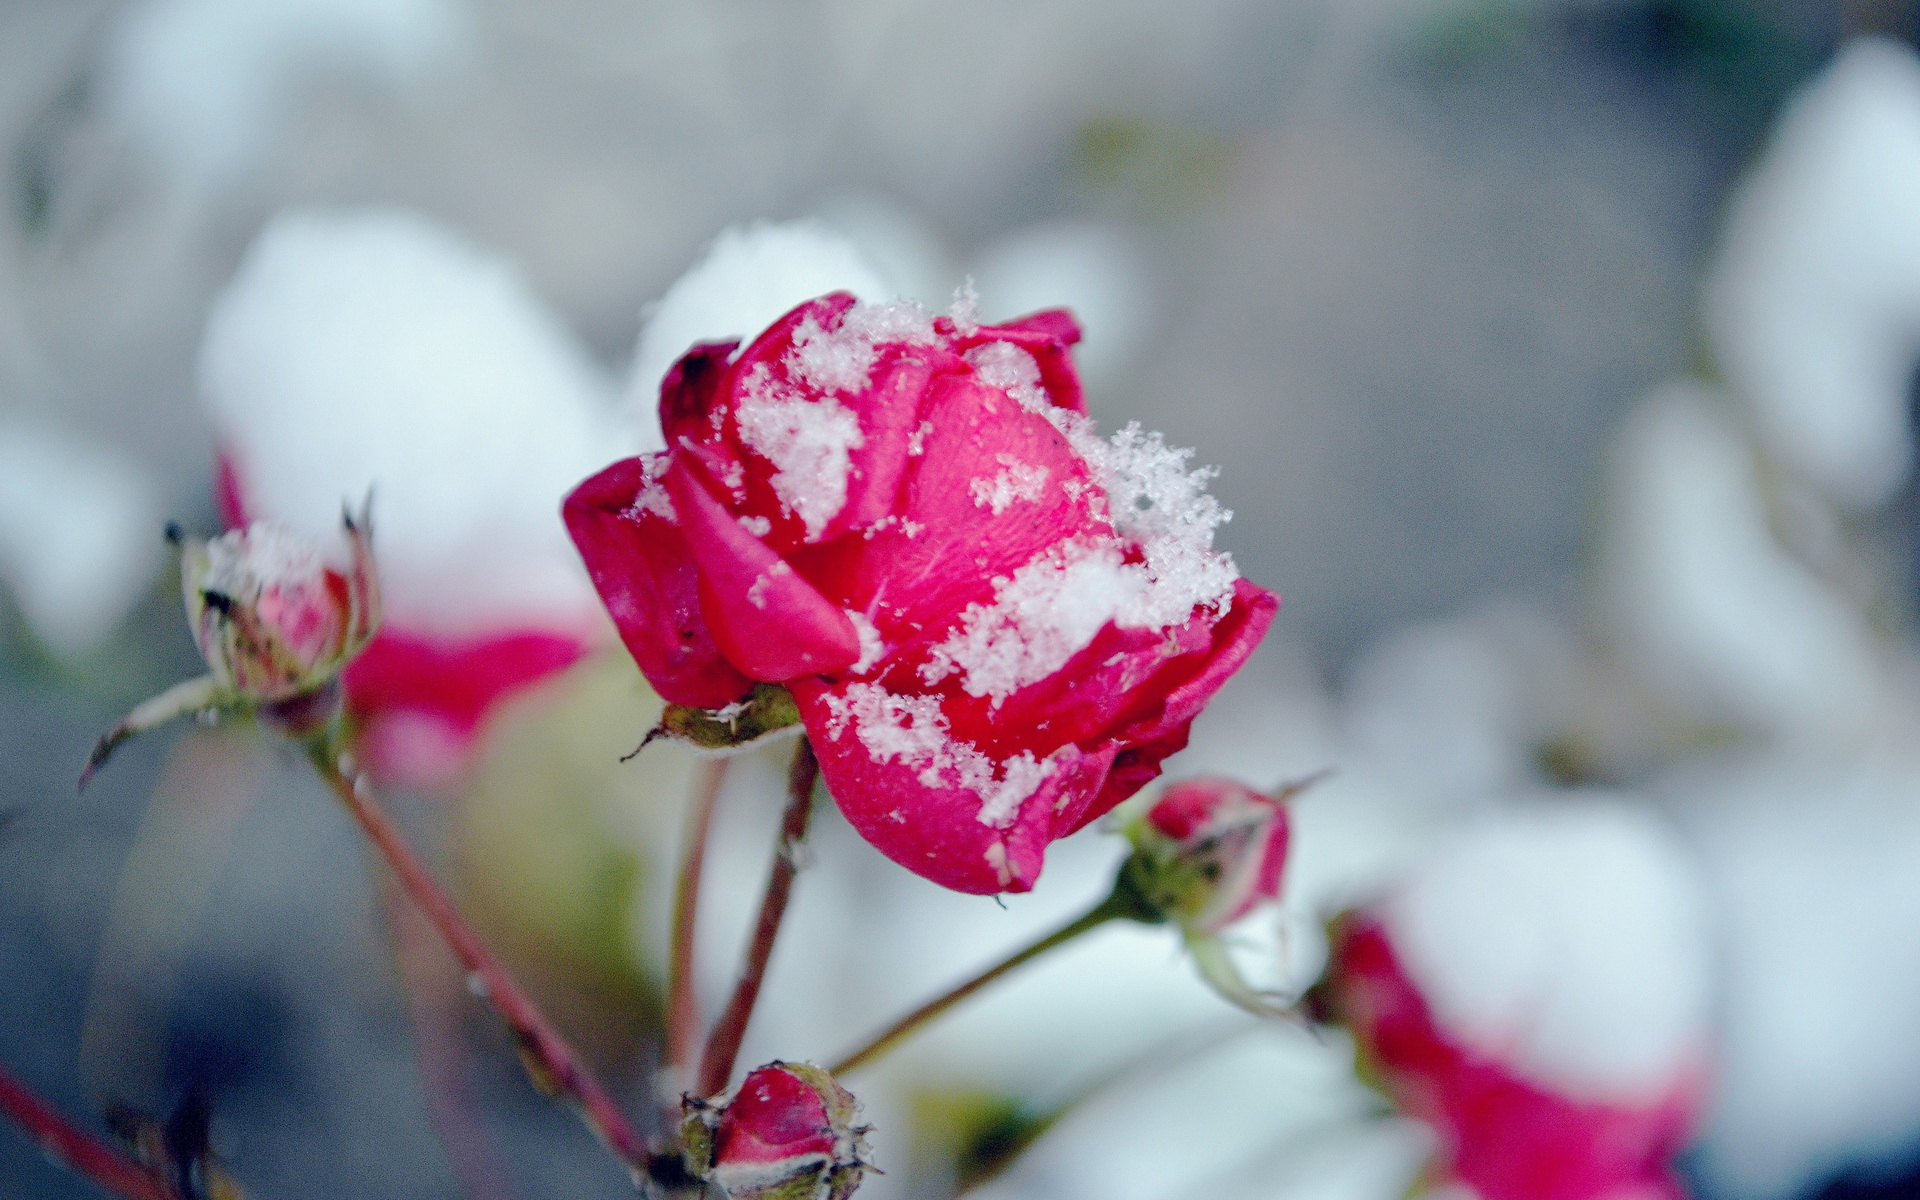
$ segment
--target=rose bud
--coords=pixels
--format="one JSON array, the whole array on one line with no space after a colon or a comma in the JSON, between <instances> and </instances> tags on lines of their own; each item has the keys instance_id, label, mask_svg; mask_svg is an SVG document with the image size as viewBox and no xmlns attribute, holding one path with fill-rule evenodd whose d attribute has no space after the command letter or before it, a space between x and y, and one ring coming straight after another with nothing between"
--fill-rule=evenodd
<instances>
[{"instance_id":1,"label":"rose bud","mask_svg":"<svg viewBox=\"0 0 1920 1200\"><path fill-rule=\"evenodd\" d=\"M1213 936L1263 903L1278 900L1289 841L1289 824L1285 800L1305 785L1290 786L1278 796L1265 795L1227 778L1202 778L1173 785L1123 830L1135 848L1128 865L1134 884L1153 905L1192 936Z\"/></svg>"},{"instance_id":2,"label":"rose bud","mask_svg":"<svg viewBox=\"0 0 1920 1200\"><path fill-rule=\"evenodd\" d=\"M797 307L750 343L697 345L668 373L659 393L666 452L620 461L579 486L564 504L565 522L626 645L658 693L673 705L727 712L768 683L789 689L830 791L853 827L892 860L960 892L1025 891L1039 876L1048 844L1102 816L1159 774L1161 760L1185 745L1192 720L1265 635L1279 598L1243 580L1212 537L1228 515L1204 488L1211 473L1134 425L1105 440L1093 432L1069 351L1080 331L1066 312L1046 312L1001 326L978 326L963 312L935 319L913 305L874 306L839 292Z\"/></svg>"},{"instance_id":3,"label":"rose bud","mask_svg":"<svg viewBox=\"0 0 1920 1200\"><path fill-rule=\"evenodd\" d=\"M687 1097L682 1134L687 1168L696 1178L715 1184L730 1200L843 1200L854 1193L869 1167L864 1126L857 1126L857 1101L824 1070L809 1064L775 1062L751 1071L731 1095L713 1103Z\"/></svg>"},{"instance_id":4,"label":"rose bud","mask_svg":"<svg viewBox=\"0 0 1920 1200\"><path fill-rule=\"evenodd\" d=\"M259 704L272 704L324 688L371 639L379 619L379 599L365 530L347 519L353 563L346 574L329 567L314 547L277 526L260 521L209 541L190 541L182 554L182 584L189 623L217 686Z\"/></svg>"},{"instance_id":5,"label":"rose bud","mask_svg":"<svg viewBox=\"0 0 1920 1200\"><path fill-rule=\"evenodd\" d=\"M337 679L348 663L370 643L380 622L381 604L364 514L357 522L350 514L342 515L351 557L345 572L330 567L313 545L277 526L260 522L209 541L192 540L183 547L181 571L186 614L196 643L211 673L180 684L141 704L97 743L79 782L81 787L124 739L174 718L196 712L251 711L296 738L328 727L340 709ZM169 529L169 538L181 541L178 529Z\"/></svg>"},{"instance_id":6,"label":"rose bud","mask_svg":"<svg viewBox=\"0 0 1920 1200\"><path fill-rule=\"evenodd\" d=\"M1337 923L1323 1011L1345 1024L1358 1042L1361 1071L1405 1112L1430 1124L1438 1135L1438 1174L1484 1200L1650 1200L1685 1196L1671 1165L1700 1116L1709 1049L1709 943L1692 866L1658 822L1634 809L1556 799L1553 808L1510 814L1443 847L1384 900Z\"/></svg>"}]
</instances>

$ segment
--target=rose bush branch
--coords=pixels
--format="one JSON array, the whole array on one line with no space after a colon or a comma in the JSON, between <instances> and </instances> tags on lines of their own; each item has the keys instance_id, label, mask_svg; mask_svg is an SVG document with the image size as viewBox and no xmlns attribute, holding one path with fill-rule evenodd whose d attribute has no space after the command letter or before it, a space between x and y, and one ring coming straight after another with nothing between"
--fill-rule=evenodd
<instances>
[{"instance_id":1,"label":"rose bush branch","mask_svg":"<svg viewBox=\"0 0 1920 1200\"><path fill-rule=\"evenodd\" d=\"M365 511L342 520L352 557L345 573L328 565L314 546L275 526L260 522L209 541L189 540L182 548L182 583L189 624L211 672L204 680L149 701L101 740L88 764L89 774L131 733L188 712L253 716L297 743L468 973L475 986L511 1029L537 1086L572 1103L592 1131L638 1179L648 1172L653 1158L618 1107L555 1028L488 950L381 807L368 780L344 745L340 673L373 639L382 617L379 591Z\"/></svg>"},{"instance_id":2,"label":"rose bush branch","mask_svg":"<svg viewBox=\"0 0 1920 1200\"><path fill-rule=\"evenodd\" d=\"M475 988L509 1027L538 1088L570 1102L588 1127L613 1154L638 1175L646 1173L650 1153L611 1096L582 1063L564 1038L505 970L434 879L375 796L367 778L329 744L331 739L316 739L309 745L309 760L365 834L414 903L422 910L472 979Z\"/></svg>"},{"instance_id":3,"label":"rose bush branch","mask_svg":"<svg viewBox=\"0 0 1920 1200\"><path fill-rule=\"evenodd\" d=\"M52 1161L92 1181L105 1192L129 1200L182 1200L164 1171L141 1164L104 1141L74 1126L58 1111L5 1071L0 1069L0 1114L4 1114Z\"/></svg>"},{"instance_id":4,"label":"rose bush branch","mask_svg":"<svg viewBox=\"0 0 1920 1200\"><path fill-rule=\"evenodd\" d=\"M704 763L689 808L674 900L669 971L669 997L666 1018L664 1065L673 1087L682 1087L691 1080L683 1078L693 1061L698 1037L698 1008L694 974L698 907L705 855L713 816L725 777L727 760L719 757Z\"/></svg>"},{"instance_id":5,"label":"rose bush branch","mask_svg":"<svg viewBox=\"0 0 1920 1200\"><path fill-rule=\"evenodd\" d=\"M789 797L782 820L774 858L742 972L728 1004L709 1035L695 1083L699 1096L714 1096L726 1088L757 1000L790 896L799 853L810 823L814 788L819 776L818 762L807 738L801 737L796 746L788 776Z\"/></svg>"}]
</instances>

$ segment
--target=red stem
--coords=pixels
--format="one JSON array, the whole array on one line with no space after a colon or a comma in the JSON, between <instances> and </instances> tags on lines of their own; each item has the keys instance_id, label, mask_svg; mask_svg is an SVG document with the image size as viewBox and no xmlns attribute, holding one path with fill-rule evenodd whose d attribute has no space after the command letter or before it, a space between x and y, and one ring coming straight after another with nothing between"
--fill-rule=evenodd
<instances>
[{"instance_id":1,"label":"red stem","mask_svg":"<svg viewBox=\"0 0 1920 1200\"><path fill-rule=\"evenodd\" d=\"M703 764L697 790L690 805L674 902L664 1065L675 1088L691 1082L683 1077L695 1054L698 1034L698 1008L694 974L698 904L705 855L712 819L726 772L728 759L715 759Z\"/></svg>"},{"instance_id":2,"label":"red stem","mask_svg":"<svg viewBox=\"0 0 1920 1200\"><path fill-rule=\"evenodd\" d=\"M162 1173L138 1163L105 1142L77 1128L8 1073L0 1069L0 1113L13 1121L49 1158L94 1182L107 1193L131 1200L179 1200L178 1194Z\"/></svg>"},{"instance_id":3,"label":"red stem","mask_svg":"<svg viewBox=\"0 0 1920 1200\"><path fill-rule=\"evenodd\" d=\"M804 735L797 745L789 774L789 798L759 915L742 972L727 1007L709 1035L697 1081L699 1096L709 1099L723 1091L729 1081L766 972L791 891L799 845L804 841L811 813L813 788L818 776L818 761Z\"/></svg>"},{"instance_id":4,"label":"red stem","mask_svg":"<svg viewBox=\"0 0 1920 1200\"><path fill-rule=\"evenodd\" d=\"M617 1104L580 1061L567 1042L503 968L458 911L379 804L364 776L349 781L325 750L316 750L311 756L320 773L369 838L414 902L421 908L469 974L469 985L491 1004L516 1039L535 1083L544 1091L570 1099L587 1127L633 1172L645 1173L649 1159L647 1149L625 1118Z\"/></svg>"}]
</instances>

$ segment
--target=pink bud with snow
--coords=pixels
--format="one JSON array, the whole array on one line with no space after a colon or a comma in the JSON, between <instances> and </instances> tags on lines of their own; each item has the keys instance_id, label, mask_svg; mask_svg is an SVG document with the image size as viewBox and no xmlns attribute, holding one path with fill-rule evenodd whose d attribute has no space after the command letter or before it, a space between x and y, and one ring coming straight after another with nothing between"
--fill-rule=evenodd
<instances>
[{"instance_id":1,"label":"pink bud with snow","mask_svg":"<svg viewBox=\"0 0 1920 1200\"><path fill-rule=\"evenodd\" d=\"M811 1064L774 1062L751 1071L731 1095L711 1104L688 1096L682 1133L687 1168L697 1178L714 1184L730 1200L843 1200L855 1192L868 1168L865 1128L857 1125L858 1103L828 1072Z\"/></svg>"},{"instance_id":2,"label":"pink bud with snow","mask_svg":"<svg viewBox=\"0 0 1920 1200\"><path fill-rule=\"evenodd\" d=\"M1488 822L1441 848L1386 899L1341 921L1329 978L1332 1008L1359 1042L1362 1067L1404 1111L1429 1123L1439 1136L1441 1173L1486 1200L1620 1200L1683 1196L1670 1165L1698 1123L1709 1056L1709 959L1706 923L1693 865L1654 817L1624 805L1558 800Z\"/></svg>"},{"instance_id":3,"label":"pink bud with snow","mask_svg":"<svg viewBox=\"0 0 1920 1200\"><path fill-rule=\"evenodd\" d=\"M1070 352L1079 328L1060 310L988 327L963 312L935 318L912 304L868 305L840 292L797 307L750 343L697 345L680 360L661 389L660 420L669 451L616 463L579 486L566 502L565 521L628 648L663 698L694 709L728 710L765 683L790 689L829 789L855 829L894 861L944 886L977 894L1031 888L1049 844L1102 815L1157 776L1162 759L1184 746L1192 720L1265 635L1279 598L1245 581L1212 538L1228 514L1204 488L1211 474L1136 425L1103 440L1086 413Z\"/></svg>"},{"instance_id":4,"label":"pink bud with snow","mask_svg":"<svg viewBox=\"0 0 1920 1200\"><path fill-rule=\"evenodd\" d=\"M314 546L280 528L260 521L207 542L190 542L183 552L182 582L189 624L217 686L259 704L274 704L326 686L371 640L380 622L380 599L365 529L349 519L346 524L352 547L352 567L344 574L327 566Z\"/></svg>"},{"instance_id":5,"label":"pink bud with snow","mask_svg":"<svg viewBox=\"0 0 1920 1200\"><path fill-rule=\"evenodd\" d=\"M416 215L377 211L284 213L266 228L215 305L200 357L200 387L223 449L220 500L230 525L266 518L317 540L331 537L325 516L370 493L378 526L387 624L344 677L362 758L385 780L415 787L443 786L464 768L489 717L503 702L576 662L602 635L603 619L555 514L568 486L623 442L613 431L611 388L576 340L527 288L510 265Z\"/></svg>"}]
</instances>

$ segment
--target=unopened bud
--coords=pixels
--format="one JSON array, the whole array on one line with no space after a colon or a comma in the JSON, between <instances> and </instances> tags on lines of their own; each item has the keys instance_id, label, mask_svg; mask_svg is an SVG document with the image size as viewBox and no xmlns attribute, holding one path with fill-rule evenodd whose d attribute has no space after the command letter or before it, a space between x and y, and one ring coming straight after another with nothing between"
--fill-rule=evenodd
<instances>
[{"instance_id":1,"label":"unopened bud","mask_svg":"<svg viewBox=\"0 0 1920 1200\"><path fill-rule=\"evenodd\" d=\"M1125 828L1135 851L1127 866L1131 883L1151 905L1194 937L1214 934L1280 895L1290 827L1284 800L1299 789L1296 785L1272 797L1225 778L1202 778L1170 786L1149 809Z\"/></svg>"},{"instance_id":2,"label":"unopened bud","mask_svg":"<svg viewBox=\"0 0 1920 1200\"><path fill-rule=\"evenodd\" d=\"M730 1200L847 1200L871 1168L866 1161L865 1127L856 1125L858 1102L824 1070L810 1064L775 1062L751 1071L732 1094L712 1102L686 1097L682 1134L688 1172L718 1187Z\"/></svg>"},{"instance_id":3,"label":"unopened bud","mask_svg":"<svg viewBox=\"0 0 1920 1200\"><path fill-rule=\"evenodd\" d=\"M352 561L345 575L327 565L315 547L285 530L260 521L207 542L191 542L183 552L182 583L191 630L218 686L257 704L276 704L324 688L371 639L379 619L379 603L365 531L349 519Z\"/></svg>"}]
</instances>

